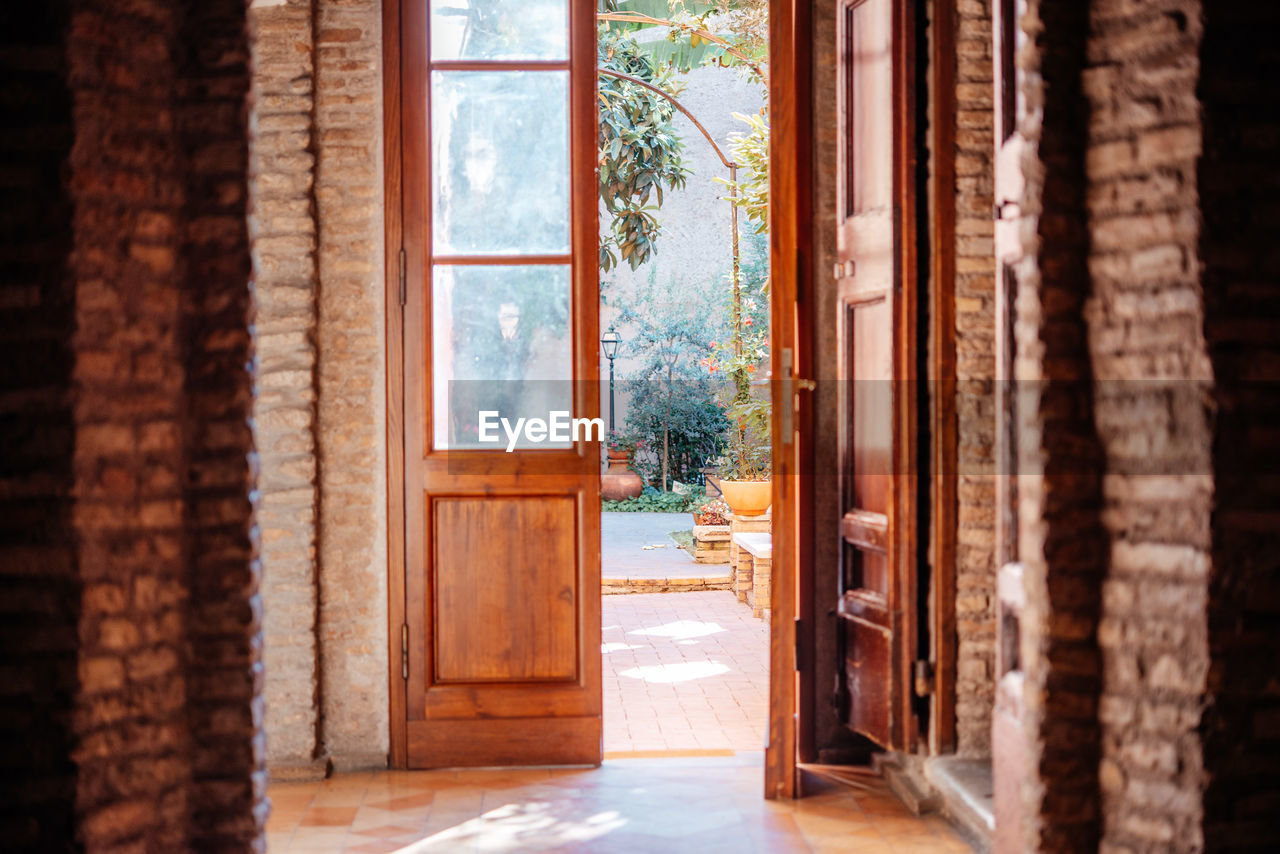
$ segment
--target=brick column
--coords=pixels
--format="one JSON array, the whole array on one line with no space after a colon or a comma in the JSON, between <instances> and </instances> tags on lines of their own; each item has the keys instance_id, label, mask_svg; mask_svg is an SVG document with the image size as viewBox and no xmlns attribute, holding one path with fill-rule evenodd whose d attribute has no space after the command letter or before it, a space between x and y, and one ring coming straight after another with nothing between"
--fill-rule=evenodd
<instances>
[{"instance_id":1,"label":"brick column","mask_svg":"<svg viewBox=\"0 0 1280 854\"><path fill-rule=\"evenodd\" d=\"M732 540L733 534L744 533L769 533L771 529L771 515L767 514L756 516L743 516L731 513L726 516L729 525L730 533L729 562L733 579L733 587L739 602L745 603L752 584L752 576L750 570L750 561L748 556L745 567L740 566L740 549Z\"/></svg>"},{"instance_id":2,"label":"brick column","mask_svg":"<svg viewBox=\"0 0 1280 854\"><path fill-rule=\"evenodd\" d=\"M325 763L320 736L319 646L317 632L319 574L317 558L316 337L317 268L316 263L313 30L312 0L255 0L250 9L253 50L252 228L257 316L258 393L254 406L255 437L261 460L260 478L266 683L265 688L269 762L274 779L322 776Z\"/></svg>"},{"instance_id":3,"label":"brick column","mask_svg":"<svg viewBox=\"0 0 1280 854\"><path fill-rule=\"evenodd\" d=\"M1088 31L1088 5L1074 0L1030 0L1022 23L1034 46L1018 56L1020 84L1029 112L1019 129L1029 143L1023 168L1027 183L1023 204L1023 245L1033 248L1017 268L1018 292L1015 328L1018 397L1019 549L1027 591L1027 606L1021 626L1030 778L1023 787L1025 851L1096 851L1099 836L1097 699L1101 686L1101 666L1096 637L1101 588L1107 565L1107 538L1101 524L1103 458L1095 431L1085 303L1090 294L1084 172L1088 113L1080 88Z\"/></svg>"},{"instance_id":4,"label":"brick column","mask_svg":"<svg viewBox=\"0 0 1280 854\"><path fill-rule=\"evenodd\" d=\"M5 850L261 851L265 816L255 538L250 496L254 481L248 420L251 385L249 260L246 229L248 68L243 5L239 0L75 2L0 15L5 39L32 35L35 47L5 52L6 92L18 94L18 169L23 198L6 208L4 245L20 276L4 276L0 350L25 354L7 363L0 403L6 450L19 464L0 473L6 505L12 495L24 508L0 524L0 584L22 618L5 621L6 697L21 698L29 727L4 703L6 732L18 726L23 741L5 744L7 775L25 794L3 800ZM29 223L40 236L23 248L21 232Z\"/></svg>"}]
</instances>

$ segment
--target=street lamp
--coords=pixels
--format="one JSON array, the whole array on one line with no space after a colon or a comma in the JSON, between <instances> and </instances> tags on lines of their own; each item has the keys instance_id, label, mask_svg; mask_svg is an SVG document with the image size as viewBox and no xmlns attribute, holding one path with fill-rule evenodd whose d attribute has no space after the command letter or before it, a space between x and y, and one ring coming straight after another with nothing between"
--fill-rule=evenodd
<instances>
[{"instance_id":1,"label":"street lamp","mask_svg":"<svg viewBox=\"0 0 1280 854\"><path fill-rule=\"evenodd\" d=\"M614 372L614 363L621 340L620 336L611 325L607 332L600 339L604 354L609 361L609 436L612 441L615 430L614 409L614 393L615 389Z\"/></svg>"}]
</instances>

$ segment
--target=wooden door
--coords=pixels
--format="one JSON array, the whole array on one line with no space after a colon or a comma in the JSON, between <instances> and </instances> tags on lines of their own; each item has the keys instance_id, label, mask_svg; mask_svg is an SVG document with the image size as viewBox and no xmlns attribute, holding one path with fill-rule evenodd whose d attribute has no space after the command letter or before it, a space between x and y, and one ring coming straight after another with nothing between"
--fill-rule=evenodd
<instances>
[{"instance_id":1,"label":"wooden door","mask_svg":"<svg viewBox=\"0 0 1280 854\"><path fill-rule=\"evenodd\" d=\"M403 441L403 618L399 666L393 674L393 757L412 768L601 762L599 430L583 424L574 437L566 419L598 417L597 357L598 299L594 160L596 135L594 5L566 0L462 2L451 0L403 0L397 17L400 73L389 98L399 153L388 165L401 167L399 219L389 231L401 239L402 373L402 385ZM530 421L511 443L501 418L514 428L520 418L542 420L541 430Z\"/></svg>"},{"instance_id":2,"label":"wooden door","mask_svg":"<svg viewBox=\"0 0 1280 854\"><path fill-rule=\"evenodd\" d=\"M902 749L909 743L908 690L914 599L911 547L913 495L909 449L913 446L912 373L915 328L909 283L911 268L907 223L910 217L909 116L904 76L911 60L905 48L906 3L896 0L850 0L839 5L841 130L837 281L843 415L840 434L842 514L841 585L837 607L843 652L842 713L847 726L885 748Z\"/></svg>"},{"instance_id":3,"label":"wooden door","mask_svg":"<svg viewBox=\"0 0 1280 854\"><path fill-rule=\"evenodd\" d=\"M812 397L812 369L811 298L805 259L811 257L811 103L812 24L810 4L791 0L770 0L770 106L772 135L770 149L771 378L773 413L773 593L770 623L770 698L764 781L766 798L796 797L801 794L796 768L797 752L803 752L802 733L812 731L813 653L797 631L797 620L812 620L810 578L802 569L812 565Z\"/></svg>"}]
</instances>

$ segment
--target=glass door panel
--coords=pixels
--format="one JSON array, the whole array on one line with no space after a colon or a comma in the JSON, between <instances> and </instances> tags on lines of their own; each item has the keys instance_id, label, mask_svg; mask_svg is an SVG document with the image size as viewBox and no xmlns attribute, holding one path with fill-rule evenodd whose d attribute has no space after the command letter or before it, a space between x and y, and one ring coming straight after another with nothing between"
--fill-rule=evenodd
<instances>
[{"instance_id":1,"label":"glass door panel","mask_svg":"<svg viewBox=\"0 0 1280 854\"><path fill-rule=\"evenodd\" d=\"M432 363L435 376L434 445L437 449L464 448L507 449L512 441L493 417L482 419L483 412L497 412L514 426L518 419L548 418L554 412L572 412L572 346L569 311L570 266L566 265L435 266L432 287ZM513 447L568 448L568 441L533 441L521 432Z\"/></svg>"},{"instance_id":2,"label":"glass door panel","mask_svg":"<svg viewBox=\"0 0 1280 854\"><path fill-rule=\"evenodd\" d=\"M430 4L431 53L435 60L466 59L493 60L566 60L568 56L568 11L564 0L436 0Z\"/></svg>"}]
</instances>

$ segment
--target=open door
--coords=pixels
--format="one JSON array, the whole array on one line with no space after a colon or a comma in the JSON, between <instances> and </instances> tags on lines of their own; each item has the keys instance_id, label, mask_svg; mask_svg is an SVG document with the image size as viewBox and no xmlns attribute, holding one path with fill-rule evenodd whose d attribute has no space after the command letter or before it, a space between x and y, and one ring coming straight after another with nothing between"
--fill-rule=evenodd
<instances>
[{"instance_id":1,"label":"open door","mask_svg":"<svg viewBox=\"0 0 1280 854\"><path fill-rule=\"evenodd\" d=\"M770 618L770 694L764 782L765 798L798 797L797 752L799 734L811 722L801 719L812 707L801 699L813 696L812 654L798 645L797 619L803 616L797 602L812 602L804 568L811 565L812 407L812 377L812 336L809 312L811 284L806 282L811 237L810 194L810 67L811 57L810 4L793 0L770 0L770 230L771 384L773 411L773 603Z\"/></svg>"},{"instance_id":2,"label":"open door","mask_svg":"<svg viewBox=\"0 0 1280 854\"><path fill-rule=\"evenodd\" d=\"M392 615L401 582L403 607L393 674L393 761L411 768L537 764L599 764L601 753L599 428L571 420L598 418L597 364L598 310L595 162L595 4L560 0L497 0L460 9L442 0L403 0L387 36L398 26L399 76L388 85L389 134L399 157L388 157L389 185L399 178L400 207L388 234L400 240L400 314L403 354L392 353L392 421L403 413L403 498L393 492L392 509L403 511L404 539L393 543ZM500 423L530 419L513 443ZM393 577L402 559L403 580Z\"/></svg>"},{"instance_id":3,"label":"open door","mask_svg":"<svg viewBox=\"0 0 1280 854\"><path fill-rule=\"evenodd\" d=\"M841 448L841 584L836 605L843 656L842 715L846 726L886 749L909 749L914 737L910 707L910 669L914 645L914 491L911 477L914 442L913 385L916 338L912 280L910 117L906 71L910 66L907 4L896 0L841 0L839 11L841 135L837 227L838 330L842 391Z\"/></svg>"}]
</instances>

